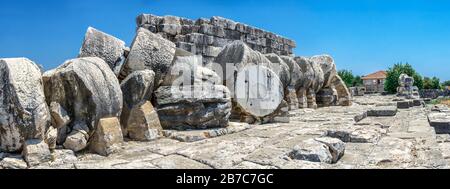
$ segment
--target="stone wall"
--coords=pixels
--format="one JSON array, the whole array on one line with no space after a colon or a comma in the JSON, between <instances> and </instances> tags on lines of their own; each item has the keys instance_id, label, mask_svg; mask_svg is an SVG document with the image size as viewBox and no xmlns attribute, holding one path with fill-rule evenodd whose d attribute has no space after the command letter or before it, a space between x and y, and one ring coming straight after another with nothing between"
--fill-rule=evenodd
<instances>
[{"instance_id":1,"label":"stone wall","mask_svg":"<svg viewBox=\"0 0 450 189\"><path fill-rule=\"evenodd\" d=\"M420 90L420 97L424 98L428 98L435 99L439 97L440 96L450 96L450 90L431 89L422 89L424 90Z\"/></svg>"},{"instance_id":2,"label":"stone wall","mask_svg":"<svg viewBox=\"0 0 450 189\"><path fill-rule=\"evenodd\" d=\"M197 20L192 20L174 16L157 16L149 14L143 14L137 17L137 26L142 27L159 34L173 42L180 48L198 55L202 55L205 63L210 62L220 53L222 47L235 40L242 40L253 49L265 54L270 53L275 53L279 55L292 55L296 44L293 40L287 39L273 33L227 19L219 17L213 17L210 19L201 18Z\"/></svg>"}]
</instances>

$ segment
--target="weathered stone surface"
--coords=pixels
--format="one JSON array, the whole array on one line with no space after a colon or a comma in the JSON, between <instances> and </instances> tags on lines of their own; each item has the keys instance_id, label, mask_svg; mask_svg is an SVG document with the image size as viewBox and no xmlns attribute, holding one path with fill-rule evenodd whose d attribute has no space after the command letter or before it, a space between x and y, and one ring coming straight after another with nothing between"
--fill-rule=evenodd
<instances>
[{"instance_id":1,"label":"weathered stone surface","mask_svg":"<svg viewBox=\"0 0 450 189\"><path fill-rule=\"evenodd\" d=\"M154 87L154 83L155 73L150 70L140 70L132 73L124 80L120 84L123 95L123 105L130 109L137 105L140 105L147 101L151 100Z\"/></svg>"},{"instance_id":2,"label":"weathered stone surface","mask_svg":"<svg viewBox=\"0 0 450 189\"><path fill-rule=\"evenodd\" d=\"M399 86L397 89L397 95L405 97L407 99L415 99L419 98L419 94L418 87L414 86L414 78L409 76L406 74L401 74L398 80L399 84Z\"/></svg>"},{"instance_id":3,"label":"weathered stone surface","mask_svg":"<svg viewBox=\"0 0 450 189\"><path fill-rule=\"evenodd\" d=\"M403 101L398 101L397 104L398 109L407 109L413 106L413 101L407 100L401 100Z\"/></svg>"},{"instance_id":4,"label":"weathered stone surface","mask_svg":"<svg viewBox=\"0 0 450 189\"><path fill-rule=\"evenodd\" d=\"M188 54L186 55L176 55L174 59L174 64L166 76L163 83L160 85L165 86L171 86L192 85L201 85L208 84L212 85L221 84L222 81L218 74L202 65L202 57Z\"/></svg>"},{"instance_id":5,"label":"weathered stone surface","mask_svg":"<svg viewBox=\"0 0 450 189\"><path fill-rule=\"evenodd\" d=\"M63 145L66 148L72 150L76 152L83 150L87 145L88 143L90 130L87 125L83 122L74 122L72 130L65 139Z\"/></svg>"},{"instance_id":6,"label":"weathered stone surface","mask_svg":"<svg viewBox=\"0 0 450 189\"><path fill-rule=\"evenodd\" d=\"M62 149L56 149L58 150L54 150L52 154L52 158L51 165L56 166L62 166L75 163L79 160L78 159L75 155L75 154L72 150Z\"/></svg>"},{"instance_id":7,"label":"weathered stone surface","mask_svg":"<svg viewBox=\"0 0 450 189\"><path fill-rule=\"evenodd\" d=\"M211 169L211 167L193 160L179 155L171 155L169 156L157 159L152 161L153 164L162 169Z\"/></svg>"},{"instance_id":8,"label":"weathered stone surface","mask_svg":"<svg viewBox=\"0 0 450 189\"><path fill-rule=\"evenodd\" d=\"M380 130L376 129L366 129L362 127L356 127L354 128L353 128L331 129L327 131L327 136L340 139L344 142L357 143L375 143L379 141L382 136L382 132Z\"/></svg>"},{"instance_id":9,"label":"weathered stone surface","mask_svg":"<svg viewBox=\"0 0 450 189\"><path fill-rule=\"evenodd\" d=\"M163 132L165 137L169 138L183 142L194 142L222 136L239 132L249 129L253 126L248 125L250 124L244 123L230 122L228 126L224 128L216 128L204 130L179 131L171 130L164 130Z\"/></svg>"},{"instance_id":10,"label":"weathered stone surface","mask_svg":"<svg viewBox=\"0 0 450 189\"><path fill-rule=\"evenodd\" d=\"M315 138L315 140L324 144L328 146L329 149L332 156L332 163L337 163L339 159L343 157L345 153L345 143L340 140L336 138L324 137L320 137L322 138Z\"/></svg>"},{"instance_id":11,"label":"weathered stone surface","mask_svg":"<svg viewBox=\"0 0 450 189\"><path fill-rule=\"evenodd\" d=\"M41 72L38 66L30 60L25 58L10 58L8 59L0 59L0 85L1 89L0 100L0 150L8 152L12 152L20 150L23 142L29 139L43 139L46 131L50 124L50 114L46 104L42 82Z\"/></svg>"},{"instance_id":12,"label":"weathered stone surface","mask_svg":"<svg viewBox=\"0 0 450 189\"><path fill-rule=\"evenodd\" d=\"M97 57L103 59L109 66L113 70L123 61L125 60L124 52L125 50L125 42L110 35L91 27L90 26L87 30L79 55L80 58L85 57Z\"/></svg>"},{"instance_id":13,"label":"weathered stone surface","mask_svg":"<svg viewBox=\"0 0 450 189\"><path fill-rule=\"evenodd\" d=\"M450 113L437 113L433 112L433 113L428 114L428 119L430 126L434 127L437 134L450 134Z\"/></svg>"},{"instance_id":14,"label":"weathered stone surface","mask_svg":"<svg viewBox=\"0 0 450 189\"><path fill-rule=\"evenodd\" d=\"M283 84L283 88L285 88L285 89L290 85L291 79L290 69L287 63L285 63L283 59L281 57L274 53L270 53L272 54L265 54L265 56L272 64L273 70L278 76L280 80Z\"/></svg>"},{"instance_id":15,"label":"weathered stone surface","mask_svg":"<svg viewBox=\"0 0 450 189\"><path fill-rule=\"evenodd\" d=\"M350 87L349 89L353 97L354 96L364 96L366 91L366 88L362 86L358 86L360 87Z\"/></svg>"},{"instance_id":16,"label":"weathered stone surface","mask_svg":"<svg viewBox=\"0 0 450 189\"><path fill-rule=\"evenodd\" d=\"M123 141L123 137L120 124L118 119L115 117L111 118L104 118L100 120L97 128L90 142L90 150L91 150L101 155L107 156L108 155L115 152L118 148L118 144L122 143Z\"/></svg>"},{"instance_id":17,"label":"weathered stone surface","mask_svg":"<svg viewBox=\"0 0 450 189\"><path fill-rule=\"evenodd\" d=\"M338 105L338 95L336 89L332 88L324 88L319 91L316 95L316 100L318 107L326 107Z\"/></svg>"},{"instance_id":18,"label":"weathered stone surface","mask_svg":"<svg viewBox=\"0 0 450 189\"><path fill-rule=\"evenodd\" d=\"M303 57L295 57L295 60L300 67L303 77L297 81L295 85L298 95L300 108L317 108L316 99L316 93L320 90L323 85L324 81L324 76L323 72L320 67L320 65L314 63L307 58Z\"/></svg>"},{"instance_id":19,"label":"weathered stone surface","mask_svg":"<svg viewBox=\"0 0 450 189\"><path fill-rule=\"evenodd\" d=\"M332 163L332 159L333 159L332 155L329 150L329 147L325 144L321 142L317 141L313 139L311 139L302 142L296 146L294 147L293 151L289 153L289 157L293 159L300 160L304 160L314 162Z\"/></svg>"},{"instance_id":20,"label":"weathered stone surface","mask_svg":"<svg viewBox=\"0 0 450 189\"><path fill-rule=\"evenodd\" d=\"M397 113L397 107L395 106L377 106L368 110L367 115L368 113L368 116L378 117L385 116L395 116Z\"/></svg>"},{"instance_id":21,"label":"weathered stone surface","mask_svg":"<svg viewBox=\"0 0 450 189\"><path fill-rule=\"evenodd\" d=\"M119 83L115 75L104 61L96 57L91 58L81 58L70 60L65 63L54 70L49 71L44 74L44 84L47 103L50 104L54 102L58 103L65 110L72 120L65 133L70 133L70 140L65 140L65 146L69 145L73 151L80 151L79 147L85 147L84 140L88 140L90 135L94 132L98 122L101 118L108 117L119 117L121 113L123 102L123 98ZM75 127L80 125L85 125L83 129L85 133L78 134ZM73 144L81 144L74 148ZM87 134L87 139L82 138Z\"/></svg>"},{"instance_id":22,"label":"weathered stone surface","mask_svg":"<svg viewBox=\"0 0 450 189\"><path fill-rule=\"evenodd\" d=\"M379 141L379 142L372 152L369 158L369 162L376 165L381 166L385 166L391 164L400 164L411 163L414 157L413 153L414 147L413 143L409 141L400 139L388 137L385 137Z\"/></svg>"},{"instance_id":23,"label":"weathered stone surface","mask_svg":"<svg viewBox=\"0 0 450 189\"><path fill-rule=\"evenodd\" d=\"M137 32L136 36L131 46L131 50L123 67L120 75L118 79L123 79L131 73L135 71L147 69L153 70L155 73L155 86L159 86L160 82L165 76L169 70L172 65L172 61L174 57L176 49L175 44L163 38L159 35L155 34L148 30L144 28L139 28Z\"/></svg>"},{"instance_id":24,"label":"weathered stone surface","mask_svg":"<svg viewBox=\"0 0 450 189\"><path fill-rule=\"evenodd\" d=\"M150 102L148 101L142 105L134 107L130 112L128 119L126 121L126 127L122 128L127 130L122 132L131 139L141 141L148 141L158 139L161 135L162 129L160 121L157 113Z\"/></svg>"},{"instance_id":25,"label":"weathered stone surface","mask_svg":"<svg viewBox=\"0 0 450 189\"><path fill-rule=\"evenodd\" d=\"M27 169L27 163L20 157L7 157L0 161L0 169Z\"/></svg>"},{"instance_id":26,"label":"weathered stone surface","mask_svg":"<svg viewBox=\"0 0 450 189\"><path fill-rule=\"evenodd\" d=\"M217 85L198 85L196 86L188 86L178 87L162 86L155 92L157 105L157 110L162 127L166 129L184 130L189 129L204 129L209 128L224 127L228 125L228 121L230 116L231 106L230 92L225 86Z\"/></svg>"},{"instance_id":27,"label":"weathered stone surface","mask_svg":"<svg viewBox=\"0 0 450 189\"><path fill-rule=\"evenodd\" d=\"M332 83L331 85L336 89L338 96L338 104L341 106L351 106L352 104L352 96L345 83L339 75L337 75L332 79Z\"/></svg>"},{"instance_id":28,"label":"weathered stone surface","mask_svg":"<svg viewBox=\"0 0 450 189\"><path fill-rule=\"evenodd\" d=\"M142 107L144 103L151 100L154 88L154 81L155 73L150 70L139 70L141 71L136 71L129 75L126 79L122 81L121 85L121 89L123 93L123 110L120 119L124 136L128 136L128 128L136 126L147 123L142 121L148 119L145 117L138 117L146 115L151 112L143 112ZM146 120L149 121L155 121L157 120ZM136 140L140 140L137 137ZM159 119L157 121L159 124Z\"/></svg>"},{"instance_id":29,"label":"weathered stone surface","mask_svg":"<svg viewBox=\"0 0 450 189\"><path fill-rule=\"evenodd\" d=\"M45 143L47 143L49 148L50 149L52 150L56 148L57 142L58 133L58 129L57 129L52 126L50 127L49 127L46 133L45 138Z\"/></svg>"},{"instance_id":30,"label":"weathered stone surface","mask_svg":"<svg viewBox=\"0 0 450 189\"><path fill-rule=\"evenodd\" d=\"M177 44L176 46L205 57L215 57L215 53L211 53L210 49L220 48L226 45L231 41L236 40L241 40L247 43L253 49L263 53L276 53L280 55L291 55L296 45L294 41L290 40L269 32L227 19L215 16L209 19L203 18L195 20L171 16L158 16L147 14L142 14L137 19L137 23L138 27L142 27L159 34L165 38ZM185 39L185 36L203 36L200 38L196 38L193 40ZM192 46L199 46L197 50L192 51Z\"/></svg>"},{"instance_id":31,"label":"weathered stone surface","mask_svg":"<svg viewBox=\"0 0 450 189\"><path fill-rule=\"evenodd\" d=\"M236 73L249 64L265 66L271 68L271 62L265 56L258 52L253 50L247 45L241 41L234 41L224 47L220 54L216 57L214 62L219 63L223 70L223 79L229 87L234 87L234 83L236 79ZM227 69L227 65L229 68L231 69ZM232 90L232 88L229 89Z\"/></svg>"},{"instance_id":32,"label":"weathered stone surface","mask_svg":"<svg viewBox=\"0 0 450 189\"><path fill-rule=\"evenodd\" d=\"M287 94L285 94L285 99L288 104L289 110L297 110L299 107L298 99L297 94L295 88L291 87L288 87Z\"/></svg>"},{"instance_id":33,"label":"weathered stone surface","mask_svg":"<svg viewBox=\"0 0 450 189\"><path fill-rule=\"evenodd\" d=\"M71 120L70 117L67 112L60 104L56 102L52 102L50 105L50 113L52 117L52 126L58 129L59 129L66 126L70 123Z\"/></svg>"},{"instance_id":34,"label":"weathered stone surface","mask_svg":"<svg viewBox=\"0 0 450 189\"><path fill-rule=\"evenodd\" d=\"M284 99L284 89L282 83L273 71L266 67L258 65L249 65L242 68L239 72L237 76L235 90L235 94L233 97L233 101L235 101L237 106L233 109L240 109L241 114L245 114L250 115L259 120L263 120L269 117L273 117L281 112L282 105L288 105L282 104Z\"/></svg>"},{"instance_id":35,"label":"weathered stone surface","mask_svg":"<svg viewBox=\"0 0 450 189\"><path fill-rule=\"evenodd\" d=\"M316 64L319 64L323 72L324 76L324 85L321 87L323 88L327 88L331 87L333 78L337 75L337 73L336 66L332 57L328 55L317 55L319 56L314 56L310 58L310 62L311 61Z\"/></svg>"},{"instance_id":36,"label":"weathered stone surface","mask_svg":"<svg viewBox=\"0 0 450 189\"><path fill-rule=\"evenodd\" d=\"M51 158L51 154L49 148L49 147L45 142L41 140L32 139L30 140L25 141L23 149L22 154L25 160L28 164L30 166L36 166L42 163L50 162Z\"/></svg>"}]
</instances>

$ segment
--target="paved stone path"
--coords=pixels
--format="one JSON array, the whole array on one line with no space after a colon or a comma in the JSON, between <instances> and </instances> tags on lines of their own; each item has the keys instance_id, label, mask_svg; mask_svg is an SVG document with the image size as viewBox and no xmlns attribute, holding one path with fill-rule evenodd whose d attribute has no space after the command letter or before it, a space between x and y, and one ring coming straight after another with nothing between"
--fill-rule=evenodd
<instances>
[{"instance_id":1,"label":"paved stone path","mask_svg":"<svg viewBox=\"0 0 450 189\"><path fill-rule=\"evenodd\" d=\"M422 107L416 107L404 110L399 108L397 115L393 117L370 117L364 118L367 110L376 106L384 106L393 105L390 100L394 97L366 96L355 98L355 104L350 107L338 107L320 108L316 110L304 109L290 112L291 123L278 123L262 125L251 125L224 135L213 138L201 138L195 142L182 142L178 140L166 138L150 142L129 142L123 143L119 152L108 157L104 157L92 154L78 154L76 159L70 158L60 155L55 157L56 161L48 165L44 165L34 168L74 168L78 169L93 168L105 168L120 169L124 168L153 169L177 168L182 169L216 169L229 168L236 169L245 168L268 169L276 168L283 169L345 169L356 168L360 169L373 168L449 168L450 148L450 135L437 135L427 121L428 108ZM346 143L345 155L335 164L321 163L291 159L288 155L293 149L297 145L308 139L312 139L324 136L338 137Z\"/></svg>"}]
</instances>

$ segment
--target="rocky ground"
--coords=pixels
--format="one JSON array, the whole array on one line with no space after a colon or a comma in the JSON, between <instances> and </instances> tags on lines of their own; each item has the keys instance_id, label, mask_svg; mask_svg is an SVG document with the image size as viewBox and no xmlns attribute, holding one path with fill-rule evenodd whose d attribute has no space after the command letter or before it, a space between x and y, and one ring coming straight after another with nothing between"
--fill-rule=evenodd
<instances>
[{"instance_id":1,"label":"rocky ground","mask_svg":"<svg viewBox=\"0 0 450 189\"><path fill-rule=\"evenodd\" d=\"M314 109L301 109L290 112L290 123L277 123L261 125L248 125L240 123L232 123L228 129L183 132L165 131L165 137L151 142L124 142L119 151L107 157L91 154L74 154L69 150L54 150L52 162L30 168L95 169L99 168L114 169L167 169L171 168L182 169L220 169L224 168L239 169L245 168L266 169L334 169L411 168L444 169L449 168L450 158L450 134L436 134L434 128L430 126L426 116L431 110L431 106L420 106L407 109L397 109L390 96L367 96L363 97L355 97L355 103L350 107L333 107ZM12 154L0 154L4 157L0 167L7 167L26 168L27 164ZM377 115L387 115L394 114L397 110L396 116L373 117Z\"/></svg>"}]
</instances>

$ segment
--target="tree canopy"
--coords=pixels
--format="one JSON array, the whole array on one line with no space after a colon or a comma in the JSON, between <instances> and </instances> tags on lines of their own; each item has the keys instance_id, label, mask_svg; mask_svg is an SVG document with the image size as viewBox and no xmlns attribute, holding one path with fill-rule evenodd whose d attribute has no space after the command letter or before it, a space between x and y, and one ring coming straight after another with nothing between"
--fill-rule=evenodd
<instances>
[{"instance_id":1,"label":"tree canopy","mask_svg":"<svg viewBox=\"0 0 450 189\"><path fill-rule=\"evenodd\" d=\"M361 77L362 76L356 76L351 72L353 71L347 70L342 70L338 71L338 74L342 79L345 83L347 87L363 86L363 81Z\"/></svg>"},{"instance_id":2,"label":"tree canopy","mask_svg":"<svg viewBox=\"0 0 450 189\"><path fill-rule=\"evenodd\" d=\"M441 86L440 79L436 77L431 78L427 77L424 77L423 84L423 88L426 89L439 89L443 88Z\"/></svg>"},{"instance_id":3,"label":"tree canopy","mask_svg":"<svg viewBox=\"0 0 450 189\"><path fill-rule=\"evenodd\" d=\"M385 90L389 93L393 94L397 92L397 88L399 87L399 83L398 80L401 74L406 74L409 76L413 77L415 81L414 85L418 87L419 89L423 89L423 79L421 75L415 71L415 69L408 63L402 64L404 63L398 63L393 66L393 67L389 68L387 72L387 76L385 84Z\"/></svg>"}]
</instances>

